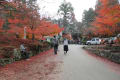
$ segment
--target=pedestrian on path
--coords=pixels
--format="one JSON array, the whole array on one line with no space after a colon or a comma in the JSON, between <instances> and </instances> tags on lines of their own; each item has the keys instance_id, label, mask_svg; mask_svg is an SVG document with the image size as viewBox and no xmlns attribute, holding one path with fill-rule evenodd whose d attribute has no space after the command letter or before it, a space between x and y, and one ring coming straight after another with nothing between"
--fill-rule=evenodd
<instances>
[{"instance_id":1,"label":"pedestrian on path","mask_svg":"<svg viewBox=\"0 0 120 80\"><path fill-rule=\"evenodd\" d=\"M27 52L25 46L24 48L24 44L21 44L20 47L20 51L23 59L28 59L29 58L29 54Z\"/></svg>"},{"instance_id":2,"label":"pedestrian on path","mask_svg":"<svg viewBox=\"0 0 120 80\"><path fill-rule=\"evenodd\" d=\"M54 50L54 54L57 54L58 48L58 41L55 35L53 41Z\"/></svg>"},{"instance_id":3,"label":"pedestrian on path","mask_svg":"<svg viewBox=\"0 0 120 80\"><path fill-rule=\"evenodd\" d=\"M65 37L64 44L64 53L65 55L68 51L68 41Z\"/></svg>"}]
</instances>

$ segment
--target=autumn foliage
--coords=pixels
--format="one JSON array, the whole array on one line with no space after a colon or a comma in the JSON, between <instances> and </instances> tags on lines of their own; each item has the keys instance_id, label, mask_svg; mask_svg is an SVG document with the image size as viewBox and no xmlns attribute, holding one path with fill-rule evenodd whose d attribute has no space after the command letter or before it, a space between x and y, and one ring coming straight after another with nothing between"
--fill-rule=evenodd
<instances>
[{"instance_id":1,"label":"autumn foliage","mask_svg":"<svg viewBox=\"0 0 120 80\"><path fill-rule=\"evenodd\" d=\"M98 1L102 4L100 6L99 4L99 9L97 10L96 11L98 15L97 14L96 20L91 24L95 27L92 27L92 31L93 31L95 35L100 36L114 36L118 34L119 32L120 34L120 6L117 2L117 0L100 0Z\"/></svg>"},{"instance_id":2,"label":"autumn foliage","mask_svg":"<svg viewBox=\"0 0 120 80\"><path fill-rule=\"evenodd\" d=\"M53 24L53 23L46 20L40 17L40 13L39 13L37 8L35 4L35 6L28 6L31 5L20 0L12 0L10 1L3 1L0 6L0 9L2 9L0 13L0 32L3 32L1 31L11 34L16 35L16 34L20 36L20 38L23 38L24 36L24 30L26 30L27 37L30 39L40 39L44 36L52 36L57 34L63 30L64 29L58 28L60 27L56 24ZM5 27L5 31L4 28L4 27ZM6 26L2 26L4 25Z\"/></svg>"},{"instance_id":3,"label":"autumn foliage","mask_svg":"<svg viewBox=\"0 0 120 80\"><path fill-rule=\"evenodd\" d=\"M4 23L2 19L0 19L0 32L2 32L2 28L3 24Z\"/></svg>"},{"instance_id":4,"label":"autumn foliage","mask_svg":"<svg viewBox=\"0 0 120 80\"><path fill-rule=\"evenodd\" d=\"M71 34L67 33L65 33L65 35L64 33L62 37L64 38L68 38L66 39L72 40L72 38Z\"/></svg>"},{"instance_id":5,"label":"autumn foliage","mask_svg":"<svg viewBox=\"0 0 120 80\"><path fill-rule=\"evenodd\" d=\"M11 52L9 56L9 54L6 53L8 53L14 49L17 48L19 48L21 44L25 44L25 45L29 51L33 51L34 54L34 52L39 53L39 52L38 48L38 46L40 47L39 49L41 50L45 50L42 48L46 48L46 49L50 46L49 43L39 42L38 41L38 40L43 39L44 36L53 36L59 33L64 29L62 28L60 28L57 24L53 24L53 23L44 18L41 18L38 7L39 6L35 5L35 0L2 0L2 1L0 0L0 37L0 55L1 57L1 54L7 54L7 56L11 57ZM26 32L26 38L28 39L23 39L25 34ZM36 52L37 50L38 52Z\"/></svg>"}]
</instances>

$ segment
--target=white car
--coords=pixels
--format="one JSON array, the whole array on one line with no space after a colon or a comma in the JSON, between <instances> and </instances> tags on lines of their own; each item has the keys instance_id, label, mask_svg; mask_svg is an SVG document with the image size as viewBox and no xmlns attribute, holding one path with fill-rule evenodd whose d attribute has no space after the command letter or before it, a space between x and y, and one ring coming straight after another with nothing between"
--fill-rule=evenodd
<instances>
[{"instance_id":1,"label":"white car","mask_svg":"<svg viewBox=\"0 0 120 80\"><path fill-rule=\"evenodd\" d=\"M99 38L94 38L86 42L87 45L90 45L101 44L101 39Z\"/></svg>"},{"instance_id":2,"label":"white car","mask_svg":"<svg viewBox=\"0 0 120 80\"><path fill-rule=\"evenodd\" d=\"M109 44L113 44L114 42L117 38L118 37L110 37L108 41Z\"/></svg>"}]
</instances>

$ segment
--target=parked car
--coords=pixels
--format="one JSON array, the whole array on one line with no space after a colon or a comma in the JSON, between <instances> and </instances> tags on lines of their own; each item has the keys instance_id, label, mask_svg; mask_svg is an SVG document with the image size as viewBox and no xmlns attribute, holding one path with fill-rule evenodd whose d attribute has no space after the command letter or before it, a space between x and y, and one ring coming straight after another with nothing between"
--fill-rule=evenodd
<instances>
[{"instance_id":1,"label":"parked car","mask_svg":"<svg viewBox=\"0 0 120 80\"><path fill-rule=\"evenodd\" d=\"M116 36L120 38L120 34L119 34Z\"/></svg>"},{"instance_id":2,"label":"parked car","mask_svg":"<svg viewBox=\"0 0 120 80\"><path fill-rule=\"evenodd\" d=\"M116 39L114 41L115 44L120 44L120 35L119 33L116 37Z\"/></svg>"},{"instance_id":3,"label":"parked car","mask_svg":"<svg viewBox=\"0 0 120 80\"><path fill-rule=\"evenodd\" d=\"M114 44L116 39L118 38L116 37L111 37L109 38L102 38L101 44Z\"/></svg>"},{"instance_id":4,"label":"parked car","mask_svg":"<svg viewBox=\"0 0 120 80\"><path fill-rule=\"evenodd\" d=\"M101 44L109 43L108 42L109 38L102 38L101 40Z\"/></svg>"},{"instance_id":5,"label":"parked car","mask_svg":"<svg viewBox=\"0 0 120 80\"><path fill-rule=\"evenodd\" d=\"M99 38L94 38L86 42L87 45L96 45L94 44L98 45L96 44L101 44L101 39Z\"/></svg>"},{"instance_id":6,"label":"parked car","mask_svg":"<svg viewBox=\"0 0 120 80\"><path fill-rule=\"evenodd\" d=\"M108 41L108 44L114 44L116 39L118 38L116 37L110 37Z\"/></svg>"}]
</instances>

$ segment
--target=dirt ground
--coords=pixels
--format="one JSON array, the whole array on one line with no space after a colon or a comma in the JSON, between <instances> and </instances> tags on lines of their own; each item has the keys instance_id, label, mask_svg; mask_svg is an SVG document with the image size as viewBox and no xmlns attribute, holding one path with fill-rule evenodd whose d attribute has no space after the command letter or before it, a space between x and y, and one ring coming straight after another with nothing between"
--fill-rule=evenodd
<instances>
[{"instance_id":1,"label":"dirt ground","mask_svg":"<svg viewBox=\"0 0 120 80\"><path fill-rule=\"evenodd\" d=\"M24 60L16 62L12 64L10 64L4 67L0 67L0 80L56 80L54 76L58 76L57 75L60 71L60 70L57 66L61 64L62 63L58 58L57 60L58 56L53 54L53 50L48 50L50 51L44 52L27 60Z\"/></svg>"}]
</instances>

